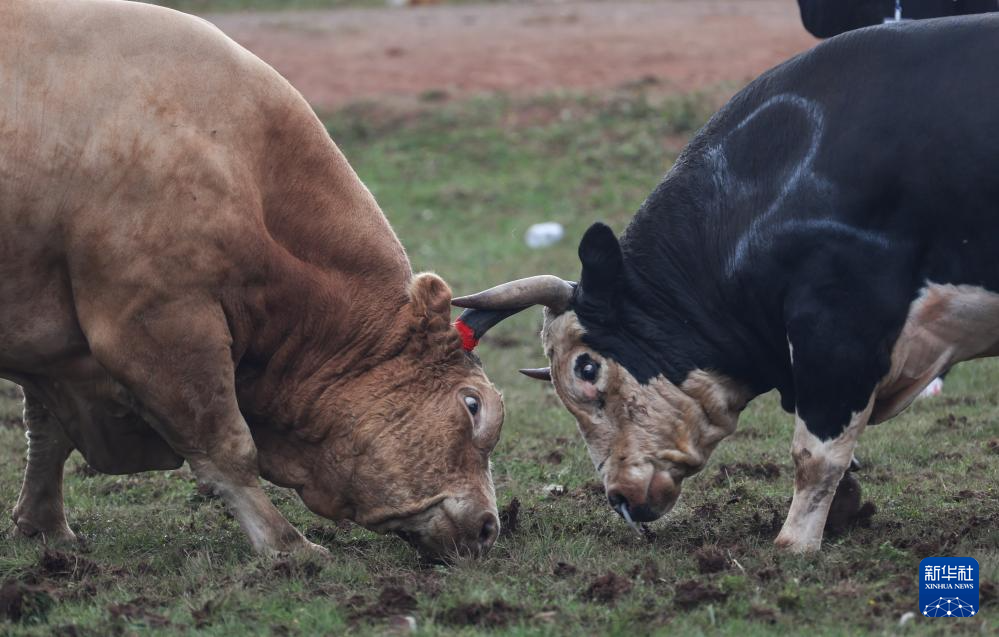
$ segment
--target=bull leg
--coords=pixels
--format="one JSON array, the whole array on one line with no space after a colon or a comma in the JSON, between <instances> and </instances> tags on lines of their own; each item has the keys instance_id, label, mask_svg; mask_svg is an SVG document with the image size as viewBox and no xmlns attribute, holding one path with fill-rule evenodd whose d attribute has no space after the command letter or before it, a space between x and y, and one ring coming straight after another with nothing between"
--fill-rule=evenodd
<instances>
[{"instance_id":1,"label":"bull leg","mask_svg":"<svg viewBox=\"0 0 999 637\"><path fill-rule=\"evenodd\" d=\"M12 515L15 526L14 532L16 536L39 539L46 543L76 541L76 536L69 527L65 516L63 498L63 467L74 446L49 410L30 391L25 391L24 414L28 444L27 463L21 492Z\"/></svg>"},{"instance_id":2,"label":"bull leg","mask_svg":"<svg viewBox=\"0 0 999 637\"><path fill-rule=\"evenodd\" d=\"M268 555L301 550L325 554L326 550L310 542L283 517L260 487L256 447L247 424L240 412L236 397L234 368L229 347L230 337L221 309L176 304L146 314L138 321L121 320L92 337L91 344L95 357L130 389L140 406L140 413L177 453L186 459L200 481L208 485L223 498L258 553Z\"/></svg>"},{"instance_id":3,"label":"bull leg","mask_svg":"<svg viewBox=\"0 0 999 637\"><path fill-rule=\"evenodd\" d=\"M823 441L811 432L802 418L797 415L792 447L792 454L795 466L795 489L789 513L775 543L778 547L799 553L812 552L820 550L826 520L839 482L850 467L859 436L866 427L874 401L873 398L864 410L853 415L849 424L838 437Z\"/></svg>"}]
</instances>

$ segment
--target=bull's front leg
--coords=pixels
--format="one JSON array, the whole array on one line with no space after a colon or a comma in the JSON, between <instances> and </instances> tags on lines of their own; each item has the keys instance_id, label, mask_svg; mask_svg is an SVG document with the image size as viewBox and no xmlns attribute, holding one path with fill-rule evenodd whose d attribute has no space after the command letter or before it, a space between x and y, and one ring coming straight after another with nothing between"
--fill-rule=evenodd
<instances>
[{"instance_id":1,"label":"bull's front leg","mask_svg":"<svg viewBox=\"0 0 999 637\"><path fill-rule=\"evenodd\" d=\"M65 516L63 498L63 475L64 465L74 446L64 432L61 425L36 395L25 389L24 418L28 443L27 463L21 492L12 514L15 536L38 539L46 543L76 541L76 536L69 526Z\"/></svg>"},{"instance_id":2,"label":"bull's front leg","mask_svg":"<svg viewBox=\"0 0 999 637\"><path fill-rule=\"evenodd\" d=\"M795 552L811 552L820 550L826 520L840 481L851 464L858 438L868 423L873 399L865 410L854 414L840 435L824 441L811 432L802 417L797 415L792 447L792 455L795 467L794 495L789 512L781 531L775 541L776 546Z\"/></svg>"},{"instance_id":3,"label":"bull's front leg","mask_svg":"<svg viewBox=\"0 0 999 637\"><path fill-rule=\"evenodd\" d=\"M95 358L134 395L139 412L176 452L186 459L199 480L221 496L248 537L254 551L267 555L301 551L326 555L327 550L308 541L275 507L260 486L257 450L249 428L240 411L236 395L234 365L229 347L230 337L224 315L217 306L184 300L149 309L139 318L104 305L81 312Z\"/></svg>"}]
</instances>

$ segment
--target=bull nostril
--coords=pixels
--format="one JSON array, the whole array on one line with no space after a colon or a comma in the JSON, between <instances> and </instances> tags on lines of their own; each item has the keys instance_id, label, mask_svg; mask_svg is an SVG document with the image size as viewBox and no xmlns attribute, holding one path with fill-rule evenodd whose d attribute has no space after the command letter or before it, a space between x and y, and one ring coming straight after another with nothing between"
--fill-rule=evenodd
<instances>
[{"instance_id":1,"label":"bull nostril","mask_svg":"<svg viewBox=\"0 0 999 637\"><path fill-rule=\"evenodd\" d=\"M624 497L619 491L613 490L608 491L608 500L611 507L619 511L621 507L629 507L629 503L626 497Z\"/></svg>"},{"instance_id":2,"label":"bull nostril","mask_svg":"<svg viewBox=\"0 0 999 637\"><path fill-rule=\"evenodd\" d=\"M498 533L498 523L495 517L491 513L487 513L484 517L478 538L479 545L485 550L489 549L496 540Z\"/></svg>"}]
</instances>

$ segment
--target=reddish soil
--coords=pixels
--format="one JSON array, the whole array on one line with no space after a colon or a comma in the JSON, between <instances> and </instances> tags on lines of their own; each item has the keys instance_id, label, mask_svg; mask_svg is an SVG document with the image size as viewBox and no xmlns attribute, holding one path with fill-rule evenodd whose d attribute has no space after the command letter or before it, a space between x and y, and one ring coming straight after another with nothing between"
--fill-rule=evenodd
<instances>
[{"instance_id":1,"label":"reddish soil","mask_svg":"<svg viewBox=\"0 0 999 637\"><path fill-rule=\"evenodd\" d=\"M638 83L659 85L667 91L687 91L728 82L741 83L816 43L802 28L795 0L684 0L589 2L538 1L529 3L268 13L242 13L207 16L222 30L267 61L292 82L318 110L331 110L355 101L393 96L406 98L456 96L495 91L523 94L563 89L598 90Z\"/></svg>"}]
</instances>

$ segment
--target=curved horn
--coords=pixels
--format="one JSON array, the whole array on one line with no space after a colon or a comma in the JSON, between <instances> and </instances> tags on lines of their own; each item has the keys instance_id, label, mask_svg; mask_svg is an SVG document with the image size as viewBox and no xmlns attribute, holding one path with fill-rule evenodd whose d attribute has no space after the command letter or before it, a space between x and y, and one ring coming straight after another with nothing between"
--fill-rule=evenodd
<instances>
[{"instance_id":1,"label":"curved horn","mask_svg":"<svg viewBox=\"0 0 999 637\"><path fill-rule=\"evenodd\" d=\"M452 304L459 307L486 310L507 310L540 304L548 307L557 312L562 312L568 307L575 285L553 275L539 275L505 283L476 294L453 299Z\"/></svg>"},{"instance_id":2,"label":"curved horn","mask_svg":"<svg viewBox=\"0 0 999 637\"><path fill-rule=\"evenodd\" d=\"M520 373L530 378L543 381L551 382L552 380L550 367L545 368L525 369L519 369Z\"/></svg>"}]
</instances>

